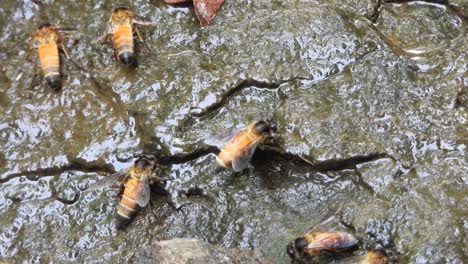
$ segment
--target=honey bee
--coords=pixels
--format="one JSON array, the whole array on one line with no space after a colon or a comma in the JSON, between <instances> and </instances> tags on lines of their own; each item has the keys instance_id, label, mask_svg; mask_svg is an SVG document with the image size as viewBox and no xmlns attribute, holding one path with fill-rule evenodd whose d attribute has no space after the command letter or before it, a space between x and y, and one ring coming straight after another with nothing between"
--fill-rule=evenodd
<instances>
[{"instance_id":1,"label":"honey bee","mask_svg":"<svg viewBox=\"0 0 468 264\"><path fill-rule=\"evenodd\" d=\"M109 35L112 35L113 41L114 51L116 59L126 65L130 65L134 63L135 58L134 51L134 41L133 34L136 33L140 41L144 43L146 48L150 50L144 41L141 33L137 25L154 25L154 23L147 20L136 15L130 10L128 6L120 5L115 7L109 20L104 26L103 30L100 33L97 40L99 42L106 40Z\"/></svg>"},{"instance_id":2,"label":"honey bee","mask_svg":"<svg viewBox=\"0 0 468 264\"><path fill-rule=\"evenodd\" d=\"M123 229L128 223L139 208L143 208L148 204L150 197L149 181L153 179L161 179L153 174L156 167L156 161L154 157L149 155L140 155L129 169L118 172L106 178L101 180L91 187L90 186L89 191L93 191L101 187L113 185L120 182L121 188L123 184L123 192L119 206L115 218L115 224L117 229Z\"/></svg>"},{"instance_id":3,"label":"honey bee","mask_svg":"<svg viewBox=\"0 0 468 264\"><path fill-rule=\"evenodd\" d=\"M63 37L60 33L60 29L54 26L47 22L41 24L33 37L33 47L37 48L43 75L49 87L58 91L61 87L61 78L60 63L59 50L62 50L66 57L69 58L68 52L63 44Z\"/></svg>"},{"instance_id":4,"label":"honey bee","mask_svg":"<svg viewBox=\"0 0 468 264\"><path fill-rule=\"evenodd\" d=\"M293 259L301 259L313 257L318 255L324 252L333 252L345 250L351 248L357 244L358 240L353 236L347 233L341 232L321 233L323 232L308 232L307 234L290 242L287 247L287 252L289 256Z\"/></svg>"},{"instance_id":5,"label":"honey bee","mask_svg":"<svg viewBox=\"0 0 468 264\"><path fill-rule=\"evenodd\" d=\"M336 263L339 264L387 264L389 263L389 259L385 251L381 250L371 250L364 255L351 257L338 262Z\"/></svg>"},{"instance_id":6,"label":"honey bee","mask_svg":"<svg viewBox=\"0 0 468 264\"><path fill-rule=\"evenodd\" d=\"M322 232L318 230L320 226L322 226L328 223L334 219L336 214L340 213L341 207L328 213L320 222L320 223L311 228L304 236L297 238L289 243L287 246L287 254L294 260L303 260L318 256L322 253L329 252L335 252L344 251L357 245L358 241L355 237L350 234L342 232Z\"/></svg>"},{"instance_id":7,"label":"honey bee","mask_svg":"<svg viewBox=\"0 0 468 264\"><path fill-rule=\"evenodd\" d=\"M268 121L261 121L263 120L254 122L246 127L244 127L227 131L217 136L208 138L205 142L206 144L221 147L223 147L216 159L217 165L222 168L232 168L234 171L239 172L246 168L250 165L250 161L254 153L257 146L264 143L268 140L272 138L272 134L276 132L277 128Z\"/></svg>"},{"instance_id":8,"label":"honey bee","mask_svg":"<svg viewBox=\"0 0 468 264\"><path fill-rule=\"evenodd\" d=\"M223 4L225 0L193 0L193 3L196 15L199 21L201 26L206 26L210 24L214 19L216 15L216 14ZM171 4L177 4L189 2L189 0L164 0L166 3Z\"/></svg>"}]
</instances>

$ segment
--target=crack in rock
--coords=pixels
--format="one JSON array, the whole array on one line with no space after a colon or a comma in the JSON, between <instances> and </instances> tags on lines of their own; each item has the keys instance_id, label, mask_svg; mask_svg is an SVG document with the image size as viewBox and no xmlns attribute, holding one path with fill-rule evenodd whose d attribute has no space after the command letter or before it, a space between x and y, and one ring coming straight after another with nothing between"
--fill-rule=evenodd
<instances>
[{"instance_id":1,"label":"crack in rock","mask_svg":"<svg viewBox=\"0 0 468 264\"><path fill-rule=\"evenodd\" d=\"M357 165L382 159L388 158L394 160L396 160L386 153L382 153L378 152L365 155L358 155L347 158L341 159L316 160L312 158L299 155L288 152L276 147L267 145L264 145L257 148L254 155L254 158L264 160L275 160L282 159L288 162L292 162L304 167L307 167L319 172L323 172L338 171L350 169L354 170ZM167 165L174 164L179 164L189 162L210 154L216 154L220 151L217 147L211 146L205 146L188 153L182 153L166 156L156 156L159 163Z\"/></svg>"},{"instance_id":2,"label":"crack in rock","mask_svg":"<svg viewBox=\"0 0 468 264\"><path fill-rule=\"evenodd\" d=\"M393 160L395 159L386 153L372 153L365 155L360 155L352 156L348 158L338 159L316 160L310 157L306 157L304 156L291 153L278 148L265 145L258 148L255 154L263 156L267 158L271 158L278 157L282 158L290 162L293 162L301 166L308 167L319 172L323 172L338 171L350 169L354 170L357 165L382 159L389 158Z\"/></svg>"},{"instance_id":3,"label":"crack in rock","mask_svg":"<svg viewBox=\"0 0 468 264\"><path fill-rule=\"evenodd\" d=\"M213 146L203 146L205 147L198 148L191 152L185 153L179 153L172 155L165 156L159 155L156 152L154 155L158 161L158 163L166 165L176 164L180 164L189 162L210 154L218 152L218 148Z\"/></svg>"},{"instance_id":4,"label":"crack in rock","mask_svg":"<svg viewBox=\"0 0 468 264\"><path fill-rule=\"evenodd\" d=\"M272 81L260 81L252 78L244 79L239 81L232 87L223 92L220 97L216 102L209 106L199 112L190 113L188 117L192 117L199 118L205 116L219 109L224 105L237 93L242 90L246 88L255 87L263 89L267 89L272 90L279 89L283 85L290 82L303 81L308 81L318 83L329 80L331 78L339 75L343 73L343 71L339 71L332 73L319 80L316 80L312 77L307 77L297 76L286 80ZM355 60L349 63L345 66L353 65L360 62L370 54L376 51L376 49L372 49L361 55L357 56Z\"/></svg>"},{"instance_id":5,"label":"crack in rock","mask_svg":"<svg viewBox=\"0 0 468 264\"><path fill-rule=\"evenodd\" d=\"M223 92L220 98L216 102L197 113L191 113L190 115L194 117L201 117L219 109L225 104L234 96L234 94L246 88L253 87L264 89L269 89L273 90L278 88L282 85L291 82L299 80L309 80L308 78L302 77L295 77L285 80L280 80L276 82L261 81L252 78L244 79L239 81L232 87Z\"/></svg>"},{"instance_id":6,"label":"crack in rock","mask_svg":"<svg viewBox=\"0 0 468 264\"><path fill-rule=\"evenodd\" d=\"M113 166L108 164L100 164L100 162L88 162L80 159L76 159L68 164L61 166L57 166L44 168L40 168L36 170L26 171L21 171L16 173L12 173L1 179L0 180L0 185L14 178L25 176L28 180L35 181L43 177L62 174L62 173L70 171L76 171L98 173L115 173L115 170Z\"/></svg>"}]
</instances>

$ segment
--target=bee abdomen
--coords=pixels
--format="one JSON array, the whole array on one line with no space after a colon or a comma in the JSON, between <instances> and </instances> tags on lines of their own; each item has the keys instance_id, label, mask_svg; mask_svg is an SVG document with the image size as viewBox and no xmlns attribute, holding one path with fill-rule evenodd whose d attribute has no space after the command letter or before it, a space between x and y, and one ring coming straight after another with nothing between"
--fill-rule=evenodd
<instances>
[{"instance_id":1,"label":"bee abdomen","mask_svg":"<svg viewBox=\"0 0 468 264\"><path fill-rule=\"evenodd\" d=\"M216 161L211 169L210 173L213 174L217 174L223 171L227 168L222 160L218 158L217 156Z\"/></svg>"},{"instance_id":2,"label":"bee abdomen","mask_svg":"<svg viewBox=\"0 0 468 264\"><path fill-rule=\"evenodd\" d=\"M136 202L134 198L130 197L129 196L132 191L134 187L135 183L133 181L135 180L129 180L127 184L130 187L125 188L124 192L120 201L119 207L117 210L117 214L115 217L115 225L117 229L121 229L125 227L131 219L133 215L134 215L138 208L137 202Z\"/></svg>"},{"instance_id":3,"label":"bee abdomen","mask_svg":"<svg viewBox=\"0 0 468 264\"><path fill-rule=\"evenodd\" d=\"M125 64L130 64L133 62L134 56L133 39L133 35L131 26L121 26L114 34L113 36L114 40L114 44L116 51L117 56L120 61Z\"/></svg>"},{"instance_id":4,"label":"bee abdomen","mask_svg":"<svg viewBox=\"0 0 468 264\"><path fill-rule=\"evenodd\" d=\"M115 217L115 225L117 230L121 230L128 224L131 219L132 218L128 217L122 215L118 213Z\"/></svg>"},{"instance_id":5,"label":"bee abdomen","mask_svg":"<svg viewBox=\"0 0 468 264\"><path fill-rule=\"evenodd\" d=\"M232 162L232 160L229 160L231 159L225 156L227 155L223 155L224 153L222 150L221 152L216 158L216 164L218 167L225 168L229 168Z\"/></svg>"},{"instance_id":6,"label":"bee abdomen","mask_svg":"<svg viewBox=\"0 0 468 264\"><path fill-rule=\"evenodd\" d=\"M38 48L41 65L44 77L51 88L58 89L60 88L60 64L59 60L58 47L55 42L50 44L43 45Z\"/></svg>"},{"instance_id":7,"label":"bee abdomen","mask_svg":"<svg viewBox=\"0 0 468 264\"><path fill-rule=\"evenodd\" d=\"M60 73L56 72L48 74L45 78L48 85L50 87L56 90L57 90L61 88L61 84Z\"/></svg>"},{"instance_id":8,"label":"bee abdomen","mask_svg":"<svg viewBox=\"0 0 468 264\"><path fill-rule=\"evenodd\" d=\"M132 63L134 59L134 53L129 51L124 51L120 53L119 53L118 57L119 59L122 63L127 65L132 64Z\"/></svg>"}]
</instances>

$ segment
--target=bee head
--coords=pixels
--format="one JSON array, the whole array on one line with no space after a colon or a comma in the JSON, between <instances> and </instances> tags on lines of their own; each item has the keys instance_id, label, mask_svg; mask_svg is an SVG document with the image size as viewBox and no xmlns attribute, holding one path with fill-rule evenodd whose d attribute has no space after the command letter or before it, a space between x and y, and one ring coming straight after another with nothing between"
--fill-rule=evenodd
<instances>
[{"instance_id":1,"label":"bee head","mask_svg":"<svg viewBox=\"0 0 468 264\"><path fill-rule=\"evenodd\" d=\"M131 9L129 7L129 6L123 3L120 3L116 5L115 6L113 10L113 12L114 12L118 11L123 10L123 11Z\"/></svg>"},{"instance_id":2,"label":"bee head","mask_svg":"<svg viewBox=\"0 0 468 264\"><path fill-rule=\"evenodd\" d=\"M293 241L290 242L287 247L287 253L290 257L294 259L298 259L305 254L304 253L306 246L307 248L308 242L303 238L298 238Z\"/></svg>"},{"instance_id":3,"label":"bee head","mask_svg":"<svg viewBox=\"0 0 468 264\"><path fill-rule=\"evenodd\" d=\"M304 252L306 247L307 247L308 243L304 238L297 238L294 242L296 250L300 252L302 254Z\"/></svg>"},{"instance_id":4,"label":"bee head","mask_svg":"<svg viewBox=\"0 0 468 264\"><path fill-rule=\"evenodd\" d=\"M150 165L151 167L155 165L155 158L151 155L140 154L136 156L137 158L137 159L134 163L135 168L140 171L146 170Z\"/></svg>"},{"instance_id":5,"label":"bee head","mask_svg":"<svg viewBox=\"0 0 468 264\"><path fill-rule=\"evenodd\" d=\"M121 24L131 22L132 15L132 11L131 13L129 6L125 5L121 4L123 5L116 5L116 6L113 11L111 17L113 22L119 24Z\"/></svg>"},{"instance_id":6,"label":"bee head","mask_svg":"<svg viewBox=\"0 0 468 264\"><path fill-rule=\"evenodd\" d=\"M52 25L47 21L43 22L42 24L40 24L38 28L39 30L47 27L49 27Z\"/></svg>"},{"instance_id":7,"label":"bee head","mask_svg":"<svg viewBox=\"0 0 468 264\"><path fill-rule=\"evenodd\" d=\"M141 171L146 169L146 168L149 164L149 162L145 159L139 158L141 159L136 160L135 163L135 167L136 169Z\"/></svg>"},{"instance_id":8,"label":"bee head","mask_svg":"<svg viewBox=\"0 0 468 264\"><path fill-rule=\"evenodd\" d=\"M260 135L267 134L271 134L271 128L269 123L264 121L259 121L255 124L254 129L256 134Z\"/></svg>"}]
</instances>

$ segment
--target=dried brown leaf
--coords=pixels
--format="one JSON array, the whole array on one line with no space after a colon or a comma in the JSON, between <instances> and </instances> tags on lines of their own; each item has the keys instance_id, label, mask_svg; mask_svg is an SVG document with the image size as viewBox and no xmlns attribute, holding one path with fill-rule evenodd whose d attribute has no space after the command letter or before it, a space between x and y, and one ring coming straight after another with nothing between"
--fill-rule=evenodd
<instances>
[{"instance_id":1,"label":"dried brown leaf","mask_svg":"<svg viewBox=\"0 0 468 264\"><path fill-rule=\"evenodd\" d=\"M213 20L224 2L224 0L193 0L194 4L195 11L198 18L201 26L206 26L210 24Z\"/></svg>"}]
</instances>

